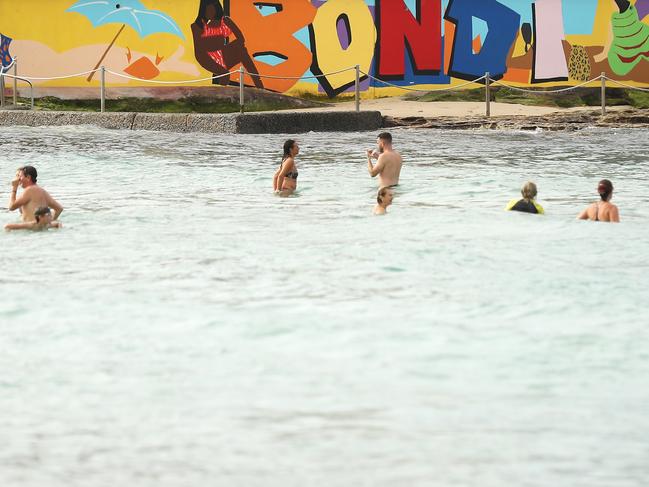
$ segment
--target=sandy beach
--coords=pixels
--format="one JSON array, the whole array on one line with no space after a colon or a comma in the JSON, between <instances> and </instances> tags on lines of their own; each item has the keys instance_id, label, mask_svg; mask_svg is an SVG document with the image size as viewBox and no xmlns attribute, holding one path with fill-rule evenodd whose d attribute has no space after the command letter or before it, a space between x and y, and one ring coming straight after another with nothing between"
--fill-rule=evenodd
<instances>
[{"instance_id":1,"label":"sandy beach","mask_svg":"<svg viewBox=\"0 0 649 487\"><path fill-rule=\"evenodd\" d=\"M402 118L407 117L422 117L426 118L445 117L474 117L485 116L485 102L461 102L457 101L443 102L428 102L410 101L400 97L386 97L374 99L361 100L361 110L378 110L385 116ZM491 102L491 116L542 116L557 113L569 113L583 111L592 111L598 107L586 107L564 108ZM350 101L333 104L327 107L307 108L300 111L353 111L355 107L355 101ZM606 107L610 111L617 111L626 109L630 107Z\"/></svg>"}]
</instances>

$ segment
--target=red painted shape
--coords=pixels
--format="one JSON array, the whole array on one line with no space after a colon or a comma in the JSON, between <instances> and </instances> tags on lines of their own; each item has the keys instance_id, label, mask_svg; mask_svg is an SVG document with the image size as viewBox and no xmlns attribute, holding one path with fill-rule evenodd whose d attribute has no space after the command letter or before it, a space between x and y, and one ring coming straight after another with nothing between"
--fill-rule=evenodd
<instances>
[{"instance_id":1,"label":"red painted shape","mask_svg":"<svg viewBox=\"0 0 649 487\"><path fill-rule=\"evenodd\" d=\"M411 55L415 74L432 74L441 71L441 0L417 0L417 17L415 17L402 0L376 0L380 18L379 27L380 31L379 40L379 77L403 77L405 73L405 61L406 49Z\"/></svg>"}]
</instances>

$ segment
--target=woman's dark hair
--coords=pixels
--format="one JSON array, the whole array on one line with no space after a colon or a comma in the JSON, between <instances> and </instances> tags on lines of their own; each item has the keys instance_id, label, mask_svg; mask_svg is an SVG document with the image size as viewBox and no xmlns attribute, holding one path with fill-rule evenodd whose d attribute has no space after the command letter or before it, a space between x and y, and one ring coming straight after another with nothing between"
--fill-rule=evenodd
<instances>
[{"instance_id":1,"label":"woman's dark hair","mask_svg":"<svg viewBox=\"0 0 649 487\"><path fill-rule=\"evenodd\" d=\"M383 202L383 199L387 193L389 189L388 187L383 187L378 191L377 198L377 203L380 204Z\"/></svg>"},{"instance_id":2,"label":"woman's dark hair","mask_svg":"<svg viewBox=\"0 0 649 487\"><path fill-rule=\"evenodd\" d=\"M598 187L598 192L602 200L603 201L607 201L611 195L613 191L613 186L611 181L607 179L604 179L599 182Z\"/></svg>"},{"instance_id":3,"label":"woman's dark hair","mask_svg":"<svg viewBox=\"0 0 649 487\"><path fill-rule=\"evenodd\" d=\"M295 144L295 140L291 139L287 139L289 140L286 140L283 146L283 153L282 162L287 159L290 155L291 150Z\"/></svg>"},{"instance_id":4,"label":"woman's dark hair","mask_svg":"<svg viewBox=\"0 0 649 487\"><path fill-rule=\"evenodd\" d=\"M207 18L205 16L205 12L208 5L213 5L216 9L216 21L220 21L224 15L224 10L219 0L200 0L199 10L195 22L196 24L201 25L202 21L207 21Z\"/></svg>"},{"instance_id":5,"label":"woman's dark hair","mask_svg":"<svg viewBox=\"0 0 649 487\"><path fill-rule=\"evenodd\" d=\"M34 184L35 183L37 182L37 170L32 166L25 166L18 169L22 171L25 176L29 176Z\"/></svg>"}]
</instances>

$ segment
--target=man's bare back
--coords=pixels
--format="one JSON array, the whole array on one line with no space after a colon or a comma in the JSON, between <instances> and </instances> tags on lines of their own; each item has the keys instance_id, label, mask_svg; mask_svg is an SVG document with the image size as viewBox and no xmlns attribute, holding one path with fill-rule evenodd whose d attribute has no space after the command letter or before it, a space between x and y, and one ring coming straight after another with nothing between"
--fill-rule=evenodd
<instances>
[{"instance_id":1,"label":"man's bare back","mask_svg":"<svg viewBox=\"0 0 649 487\"><path fill-rule=\"evenodd\" d=\"M368 171L371 177L378 176L379 188L393 186L398 184L402 165L402 158L400 154L392 148L392 141L390 133L383 133L378 136L377 143L379 149L378 160L374 166L371 161L371 157L376 157L376 152L371 150L367 150L368 164Z\"/></svg>"},{"instance_id":2,"label":"man's bare back","mask_svg":"<svg viewBox=\"0 0 649 487\"><path fill-rule=\"evenodd\" d=\"M17 171L16 177L12 182L12 192L9 203L9 209L13 211L20 208L23 222L31 222L35 220L34 212L40 207L48 207L54 210L53 220L57 220L64 208L50 196L48 192L36 184L36 170L30 166L26 166ZM17 196L17 187L22 185L23 191L19 198Z\"/></svg>"}]
</instances>

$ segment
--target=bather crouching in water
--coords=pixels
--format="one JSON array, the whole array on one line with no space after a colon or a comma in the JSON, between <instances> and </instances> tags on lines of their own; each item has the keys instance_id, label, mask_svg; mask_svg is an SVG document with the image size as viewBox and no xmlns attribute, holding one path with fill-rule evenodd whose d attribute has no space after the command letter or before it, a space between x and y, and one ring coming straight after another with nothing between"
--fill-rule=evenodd
<instances>
[{"instance_id":1,"label":"bather crouching in water","mask_svg":"<svg viewBox=\"0 0 649 487\"><path fill-rule=\"evenodd\" d=\"M5 230L28 230L39 231L54 228L61 228L62 224L57 221L53 221L51 211L49 207L40 207L35 210L34 215L35 221L9 224L5 225Z\"/></svg>"}]
</instances>

